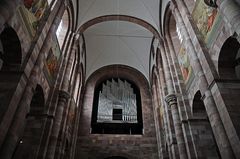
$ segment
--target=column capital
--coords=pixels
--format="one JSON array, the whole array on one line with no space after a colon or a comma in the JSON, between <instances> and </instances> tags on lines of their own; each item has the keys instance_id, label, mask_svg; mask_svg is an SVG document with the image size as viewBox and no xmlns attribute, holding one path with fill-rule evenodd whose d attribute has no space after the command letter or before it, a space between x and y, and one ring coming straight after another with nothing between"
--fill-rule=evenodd
<instances>
[{"instance_id":1,"label":"column capital","mask_svg":"<svg viewBox=\"0 0 240 159\"><path fill-rule=\"evenodd\" d=\"M177 104L177 96L174 94L168 94L165 98L165 100L170 107L172 104Z\"/></svg>"}]
</instances>

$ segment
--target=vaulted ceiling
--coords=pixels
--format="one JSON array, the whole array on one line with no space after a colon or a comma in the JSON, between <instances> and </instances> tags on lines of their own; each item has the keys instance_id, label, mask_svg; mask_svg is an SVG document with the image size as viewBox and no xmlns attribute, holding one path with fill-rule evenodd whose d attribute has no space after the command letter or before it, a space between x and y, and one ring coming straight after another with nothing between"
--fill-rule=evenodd
<instances>
[{"instance_id":1,"label":"vaulted ceiling","mask_svg":"<svg viewBox=\"0 0 240 159\"><path fill-rule=\"evenodd\" d=\"M164 13L165 8L168 0L158 1L160 0L77 0L73 0L73 5L75 8L75 13L78 18L77 25L78 23L78 28L85 38L86 50L86 76L88 77L96 70L104 66L115 64L127 65L136 69L142 73L149 80L149 64L150 50L153 37L160 36L161 32L162 17L160 13ZM114 18L110 18L107 16L115 16L119 15ZM105 19L101 19L101 17L105 17Z\"/></svg>"}]
</instances>

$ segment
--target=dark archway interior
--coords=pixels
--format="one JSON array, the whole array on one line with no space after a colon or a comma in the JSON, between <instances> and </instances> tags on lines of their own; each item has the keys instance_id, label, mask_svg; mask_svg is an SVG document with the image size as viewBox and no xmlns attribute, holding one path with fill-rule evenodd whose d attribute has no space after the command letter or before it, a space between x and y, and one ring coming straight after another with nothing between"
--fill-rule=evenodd
<instances>
[{"instance_id":1,"label":"dark archway interior","mask_svg":"<svg viewBox=\"0 0 240 159\"><path fill-rule=\"evenodd\" d=\"M21 52L21 46L20 41L15 31L15 30L10 27L8 27L4 29L0 36L2 50L1 48L0 53L0 58L3 62L3 65L1 70L13 70L14 68L17 69L21 64L22 53Z\"/></svg>"},{"instance_id":2,"label":"dark archway interior","mask_svg":"<svg viewBox=\"0 0 240 159\"><path fill-rule=\"evenodd\" d=\"M30 106L30 110L29 114L32 115L41 114L43 113L44 105L44 95L43 90L40 85L39 86L38 84L36 88L33 96L32 99Z\"/></svg>"},{"instance_id":3,"label":"dark archway interior","mask_svg":"<svg viewBox=\"0 0 240 159\"><path fill-rule=\"evenodd\" d=\"M20 68L22 55L21 54L21 45L18 36L13 28L9 27L7 27L1 32L0 37L0 122L3 117L4 117L5 113L7 110L12 97L16 89L18 83L21 76L21 72L19 72Z\"/></svg>"},{"instance_id":4,"label":"dark archway interior","mask_svg":"<svg viewBox=\"0 0 240 159\"><path fill-rule=\"evenodd\" d=\"M38 145L40 144L40 140L42 135L45 118L43 113L44 109L44 95L42 87L39 85L37 85L31 101L30 108L30 112L27 114L25 122L25 128L22 137L21 137L13 155L13 159L30 159L35 158L36 153L37 155Z\"/></svg>"},{"instance_id":5,"label":"dark archway interior","mask_svg":"<svg viewBox=\"0 0 240 159\"><path fill-rule=\"evenodd\" d=\"M207 115L206 112L206 110L203 102L201 98L201 94L199 90L195 95L193 101L193 106L192 110L193 108L193 113L194 115L198 114Z\"/></svg>"},{"instance_id":6,"label":"dark archway interior","mask_svg":"<svg viewBox=\"0 0 240 159\"><path fill-rule=\"evenodd\" d=\"M238 54L239 54L240 44L237 40L236 38L231 37L226 40L221 49L219 57L218 66L220 78L225 79L239 79L240 75L239 77L240 72L238 67L240 64L240 58Z\"/></svg>"},{"instance_id":7,"label":"dark archway interior","mask_svg":"<svg viewBox=\"0 0 240 159\"><path fill-rule=\"evenodd\" d=\"M220 153L215 140L211 126L208 118L204 103L202 99L202 96L200 91L197 91L194 97L193 102L192 110L193 114L193 118L195 119L197 119L192 121L192 127L194 130L194 131L198 132L196 135L196 146L200 148L201 149L201 153L200 151L199 156L201 156L204 158L205 158L207 153L210 152L211 152L213 156L220 158ZM205 131L201 130L200 127L203 126L207 129ZM208 136L208 138L204 138L201 136ZM210 144L205 144L207 143L212 143Z\"/></svg>"}]
</instances>

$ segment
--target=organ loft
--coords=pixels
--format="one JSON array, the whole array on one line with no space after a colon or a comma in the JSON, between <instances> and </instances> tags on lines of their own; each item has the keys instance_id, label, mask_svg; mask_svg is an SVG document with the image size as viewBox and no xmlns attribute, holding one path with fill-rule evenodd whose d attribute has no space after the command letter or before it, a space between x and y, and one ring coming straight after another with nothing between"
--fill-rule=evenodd
<instances>
[{"instance_id":1,"label":"organ loft","mask_svg":"<svg viewBox=\"0 0 240 159\"><path fill-rule=\"evenodd\" d=\"M104 0L0 0L0 159L238 159L240 155L240 44L240 0Z\"/></svg>"}]
</instances>

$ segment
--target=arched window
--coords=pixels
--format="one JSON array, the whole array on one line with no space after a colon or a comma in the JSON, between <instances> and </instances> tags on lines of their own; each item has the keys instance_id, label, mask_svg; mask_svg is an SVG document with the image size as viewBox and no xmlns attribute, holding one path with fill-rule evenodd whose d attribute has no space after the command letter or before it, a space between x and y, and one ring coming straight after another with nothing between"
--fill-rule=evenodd
<instances>
[{"instance_id":1,"label":"arched window","mask_svg":"<svg viewBox=\"0 0 240 159\"><path fill-rule=\"evenodd\" d=\"M114 79L109 79L105 81L98 85L95 89L92 118L92 133L109 134L142 134L142 119L141 104L140 93L138 87L130 81L123 79L119 79L112 78Z\"/></svg>"},{"instance_id":2,"label":"arched window","mask_svg":"<svg viewBox=\"0 0 240 159\"><path fill-rule=\"evenodd\" d=\"M63 44L66 37L69 26L69 15L67 10L66 9L63 15L59 25L56 32L57 39L61 50L62 50Z\"/></svg>"}]
</instances>

